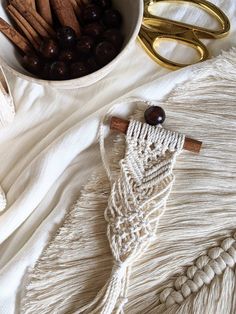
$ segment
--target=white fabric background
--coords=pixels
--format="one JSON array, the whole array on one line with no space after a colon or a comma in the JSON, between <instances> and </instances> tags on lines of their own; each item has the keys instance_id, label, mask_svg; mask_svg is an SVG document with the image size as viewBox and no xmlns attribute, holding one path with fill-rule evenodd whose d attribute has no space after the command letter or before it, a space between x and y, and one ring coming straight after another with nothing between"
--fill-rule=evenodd
<instances>
[{"instance_id":1,"label":"white fabric background","mask_svg":"<svg viewBox=\"0 0 236 314\"><path fill-rule=\"evenodd\" d=\"M57 228L66 212L78 197L82 186L88 179L96 165L101 162L98 149L96 143L99 120L114 103L119 103L115 110L118 115L127 115L133 106L119 100L119 98L138 97L157 100L161 99L177 84L187 79L191 75L192 67L188 67L182 70L173 72L156 65L144 52L136 42L115 69L109 75L99 82L89 87L67 91L43 87L9 76L10 84L16 107L17 113L13 124L7 128L0 130L0 182L7 195L8 205L6 209L0 216L0 314L12 314L17 308L17 296L21 281L27 268L34 264L50 236ZM227 50L236 44L236 4L234 0L214 0L213 2L223 9L230 19L231 23L231 30L229 35L223 39L206 41L207 45L213 56L217 55L223 50ZM177 11L171 8L164 11L184 21L212 27L213 22L200 11L183 8ZM168 56L178 58L182 55L182 51L175 47L165 46L165 52ZM191 56L190 51L185 57Z\"/></svg>"}]
</instances>

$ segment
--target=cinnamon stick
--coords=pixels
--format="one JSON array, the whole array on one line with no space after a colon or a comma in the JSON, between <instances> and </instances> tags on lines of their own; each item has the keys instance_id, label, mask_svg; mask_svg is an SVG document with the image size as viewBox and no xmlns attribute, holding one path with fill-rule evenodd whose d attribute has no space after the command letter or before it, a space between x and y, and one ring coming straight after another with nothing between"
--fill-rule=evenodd
<instances>
[{"instance_id":1,"label":"cinnamon stick","mask_svg":"<svg viewBox=\"0 0 236 314\"><path fill-rule=\"evenodd\" d=\"M81 33L80 26L75 14L72 3L70 1L60 0L51 0L51 3L60 22L63 26L68 26L72 28L74 30L78 37L79 37Z\"/></svg>"},{"instance_id":2,"label":"cinnamon stick","mask_svg":"<svg viewBox=\"0 0 236 314\"><path fill-rule=\"evenodd\" d=\"M81 14L81 7L76 0L70 0L73 7L74 11L76 15L76 16L80 16Z\"/></svg>"},{"instance_id":3,"label":"cinnamon stick","mask_svg":"<svg viewBox=\"0 0 236 314\"><path fill-rule=\"evenodd\" d=\"M116 117L112 117L110 123L110 128L111 130L115 130L120 132L126 134L128 129L129 123L129 121L121 119ZM200 152L202 146L202 142L198 141L194 139L188 138L186 136L184 146L183 148L191 152L198 153Z\"/></svg>"},{"instance_id":4,"label":"cinnamon stick","mask_svg":"<svg viewBox=\"0 0 236 314\"><path fill-rule=\"evenodd\" d=\"M35 9L36 9L36 7L35 0L25 0L25 2L28 8L30 6Z\"/></svg>"},{"instance_id":5,"label":"cinnamon stick","mask_svg":"<svg viewBox=\"0 0 236 314\"><path fill-rule=\"evenodd\" d=\"M32 49L28 40L24 37L18 32L9 24L0 17L0 32L1 32L10 40L22 51L26 54L32 52Z\"/></svg>"},{"instance_id":6,"label":"cinnamon stick","mask_svg":"<svg viewBox=\"0 0 236 314\"><path fill-rule=\"evenodd\" d=\"M55 37L55 32L49 24L38 14L36 10L35 10L31 7L26 7L24 2L20 0L11 0L11 3L31 25L35 30L39 34L43 37L47 37L47 38L51 37Z\"/></svg>"},{"instance_id":7,"label":"cinnamon stick","mask_svg":"<svg viewBox=\"0 0 236 314\"><path fill-rule=\"evenodd\" d=\"M30 42L34 47L37 50L39 48L41 40L38 34L37 33L31 26L27 21L27 20L23 18L19 12L11 5L10 4L7 8L7 10L10 15L15 22L19 28L25 35Z\"/></svg>"},{"instance_id":8,"label":"cinnamon stick","mask_svg":"<svg viewBox=\"0 0 236 314\"><path fill-rule=\"evenodd\" d=\"M49 0L36 0L37 6L38 11L40 15L44 18L47 23L51 25L53 24L52 15L51 11L50 2Z\"/></svg>"}]
</instances>

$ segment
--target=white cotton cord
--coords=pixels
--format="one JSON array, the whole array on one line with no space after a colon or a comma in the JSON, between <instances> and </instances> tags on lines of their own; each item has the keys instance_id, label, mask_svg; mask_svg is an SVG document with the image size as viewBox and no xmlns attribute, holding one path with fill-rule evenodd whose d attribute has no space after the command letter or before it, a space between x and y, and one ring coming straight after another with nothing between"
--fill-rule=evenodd
<instances>
[{"instance_id":1,"label":"white cotton cord","mask_svg":"<svg viewBox=\"0 0 236 314\"><path fill-rule=\"evenodd\" d=\"M5 194L2 188L0 186L0 213L5 210L6 206L7 206L7 202Z\"/></svg>"},{"instance_id":2,"label":"white cotton cord","mask_svg":"<svg viewBox=\"0 0 236 314\"><path fill-rule=\"evenodd\" d=\"M126 273L125 280L123 282L122 292L121 293L120 298L116 312L116 314L124 314L124 308L126 304L127 302L128 304L128 294L129 282L131 270L131 268L129 265L126 269Z\"/></svg>"},{"instance_id":3,"label":"white cotton cord","mask_svg":"<svg viewBox=\"0 0 236 314\"><path fill-rule=\"evenodd\" d=\"M107 122L107 117L109 116L105 116L101 121L100 123L99 130L99 141L100 153L103 165L104 168L108 178L111 183L112 183L112 177L111 170L109 165L109 161L108 161L106 152L105 147L105 130L104 130L106 126L105 125L106 120Z\"/></svg>"},{"instance_id":4,"label":"white cotton cord","mask_svg":"<svg viewBox=\"0 0 236 314\"><path fill-rule=\"evenodd\" d=\"M1 127L5 127L10 124L13 120L15 115L15 110L13 100L7 80L2 67L0 65L0 125Z\"/></svg>"}]
</instances>

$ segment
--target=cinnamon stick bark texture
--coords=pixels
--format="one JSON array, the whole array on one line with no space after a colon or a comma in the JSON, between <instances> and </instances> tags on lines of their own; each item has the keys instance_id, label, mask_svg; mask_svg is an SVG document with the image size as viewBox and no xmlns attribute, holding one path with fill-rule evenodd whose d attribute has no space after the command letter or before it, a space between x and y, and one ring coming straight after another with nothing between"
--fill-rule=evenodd
<instances>
[{"instance_id":1,"label":"cinnamon stick bark texture","mask_svg":"<svg viewBox=\"0 0 236 314\"><path fill-rule=\"evenodd\" d=\"M45 20L48 24L52 25L53 23L51 9L50 5L50 1L48 0L36 0L37 8L37 9L39 13Z\"/></svg>"},{"instance_id":2,"label":"cinnamon stick bark texture","mask_svg":"<svg viewBox=\"0 0 236 314\"><path fill-rule=\"evenodd\" d=\"M110 123L110 128L111 130L115 130L120 132L126 134L128 129L129 123L129 121L121 119L116 117L112 117ZM184 149L190 151L190 152L199 153L201 149L202 145L202 142L189 138L185 138Z\"/></svg>"},{"instance_id":3,"label":"cinnamon stick bark texture","mask_svg":"<svg viewBox=\"0 0 236 314\"><path fill-rule=\"evenodd\" d=\"M76 0L70 0L71 3L73 7L74 11L76 15L76 16L80 16L81 12L81 3L79 6Z\"/></svg>"},{"instance_id":4,"label":"cinnamon stick bark texture","mask_svg":"<svg viewBox=\"0 0 236 314\"><path fill-rule=\"evenodd\" d=\"M56 14L60 22L63 26L68 26L72 28L75 32L78 37L79 37L81 33L80 26L75 13L73 7L72 3L70 1L60 0L51 0L52 7L53 7Z\"/></svg>"},{"instance_id":5,"label":"cinnamon stick bark texture","mask_svg":"<svg viewBox=\"0 0 236 314\"><path fill-rule=\"evenodd\" d=\"M40 45L41 40L38 34L37 33L31 26L23 16L11 5L10 4L7 8L7 10L10 15L17 25L20 30L22 30L22 31L30 42L34 47L36 49L38 49Z\"/></svg>"},{"instance_id":6,"label":"cinnamon stick bark texture","mask_svg":"<svg viewBox=\"0 0 236 314\"><path fill-rule=\"evenodd\" d=\"M18 32L9 24L1 18L0 19L0 32L1 32L10 40L23 52L26 54L32 52L32 49L30 44L26 38L25 38Z\"/></svg>"},{"instance_id":7,"label":"cinnamon stick bark texture","mask_svg":"<svg viewBox=\"0 0 236 314\"><path fill-rule=\"evenodd\" d=\"M36 7L35 0L26 0L24 1L26 6L28 7L32 7L32 8L36 9Z\"/></svg>"},{"instance_id":8,"label":"cinnamon stick bark texture","mask_svg":"<svg viewBox=\"0 0 236 314\"><path fill-rule=\"evenodd\" d=\"M34 28L37 33L43 37L55 37L55 32L51 26L38 14L36 10L35 10L31 7L26 7L24 2L21 0L13 0L10 2L20 13L31 25Z\"/></svg>"}]
</instances>

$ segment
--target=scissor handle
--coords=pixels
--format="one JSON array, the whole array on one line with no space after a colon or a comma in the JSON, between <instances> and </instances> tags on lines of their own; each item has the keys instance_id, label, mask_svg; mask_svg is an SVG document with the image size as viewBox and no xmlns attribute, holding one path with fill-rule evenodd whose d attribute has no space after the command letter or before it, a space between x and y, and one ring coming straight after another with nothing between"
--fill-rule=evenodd
<instances>
[{"instance_id":1,"label":"scissor handle","mask_svg":"<svg viewBox=\"0 0 236 314\"><path fill-rule=\"evenodd\" d=\"M164 57L157 52L155 48L161 41L165 40L171 40L181 42L184 44L193 48L197 51L199 55L199 59L195 63L208 59L209 53L206 47L192 32L186 33L184 37L173 34L174 35L168 35L161 33L157 34L149 32L143 28L141 28L138 39L145 50L152 59L159 64L173 70L175 70L189 65L193 63L186 64L175 62Z\"/></svg>"},{"instance_id":2,"label":"scissor handle","mask_svg":"<svg viewBox=\"0 0 236 314\"><path fill-rule=\"evenodd\" d=\"M144 18L154 18L159 20L163 22L171 22L173 26L178 27L178 26L188 28L195 32L199 37L204 38L218 38L223 37L227 35L230 29L230 22L228 18L220 8L208 1L204 0L144 0ZM220 24L222 28L219 30L210 30L206 28L193 25L164 18L151 14L149 10L150 6L158 2L170 2L176 3L180 2L185 3L189 3L198 6L211 15L215 17Z\"/></svg>"}]
</instances>

